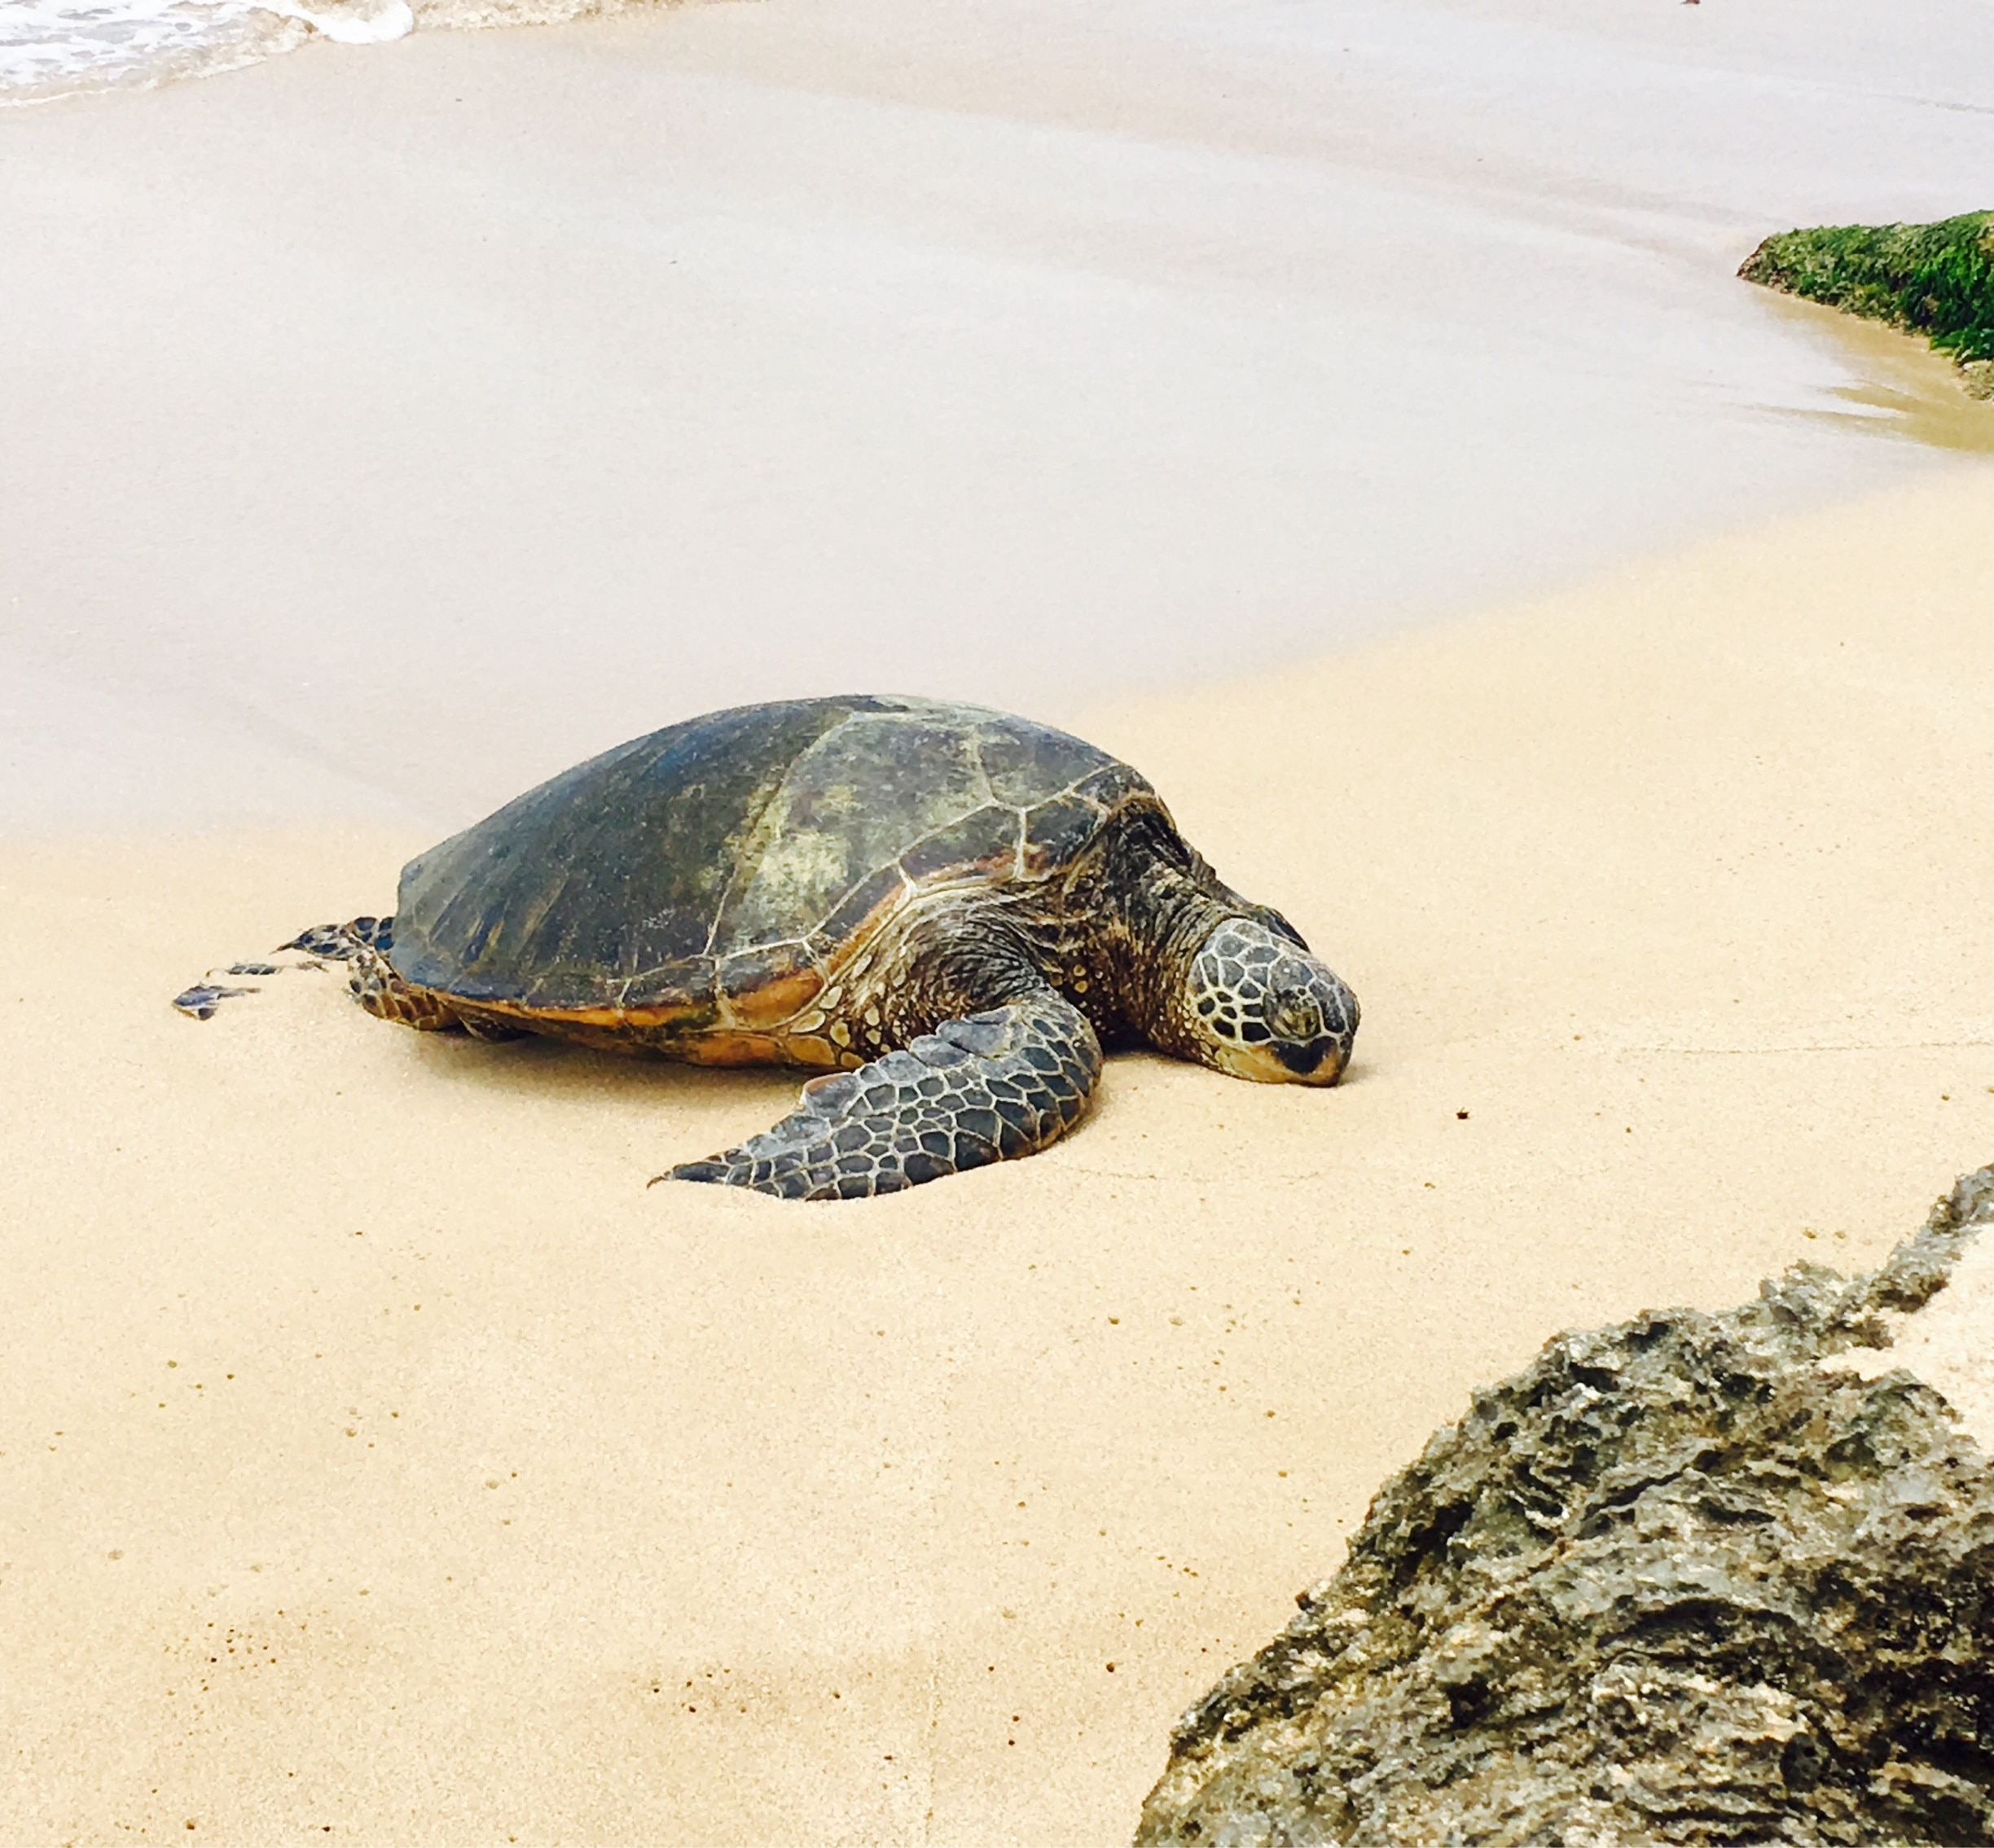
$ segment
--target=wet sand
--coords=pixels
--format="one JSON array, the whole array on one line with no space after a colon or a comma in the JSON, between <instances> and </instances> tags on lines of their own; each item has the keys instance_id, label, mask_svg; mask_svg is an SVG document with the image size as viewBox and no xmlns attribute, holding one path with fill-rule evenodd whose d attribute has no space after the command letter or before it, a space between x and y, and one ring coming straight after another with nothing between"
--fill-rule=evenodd
<instances>
[{"instance_id":1,"label":"wet sand","mask_svg":"<svg viewBox=\"0 0 1994 1848\"><path fill-rule=\"evenodd\" d=\"M789 1079L639 1066L549 1048L423 1040L359 1015L330 977L288 973L202 1025L164 1005L200 970L322 918L384 906L415 830L280 832L11 845L1 858L11 1227L4 1281L6 1771L0 1812L24 1838L213 1840L948 1841L1124 1840L1180 1707L1279 1626L1293 1593L1332 1568L1371 1490L1482 1382L1515 1369L1552 1331L1667 1302L1726 1305L1796 1257L1868 1266L1994 1145L1994 924L1987 911L1994 476L1972 464L1940 481L1622 569L1579 588L1287 674L1091 711L1090 731L1148 770L1229 880L1286 908L1367 1003L1353 1080L1330 1094L1249 1086L1144 1056L1113 1061L1094 1119L1057 1150L870 1205L802 1208L645 1179L772 1118Z\"/></svg>"},{"instance_id":2,"label":"wet sand","mask_svg":"<svg viewBox=\"0 0 1994 1848\"><path fill-rule=\"evenodd\" d=\"M640 13L580 26L318 46L204 82L10 112L0 122L0 248L23 251L0 305L0 835L355 819L448 829L610 740L723 704L872 686L969 698L1072 722L1102 694L1247 674L1583 577L1620 559L1922 476L1938 466L1913 406L1854 400L1877 369L1733 274L1767 230L1829 218L1930 217L1958 208L1954 178L1994 164L1994 125L1971 86L1994 52L1986 9L1939 0L1915 29L1847 0L1770 0L1758 8L1456 8L1433 0L1053 4L1043 0L779 0Z\"/></svg>"}]
</instances>

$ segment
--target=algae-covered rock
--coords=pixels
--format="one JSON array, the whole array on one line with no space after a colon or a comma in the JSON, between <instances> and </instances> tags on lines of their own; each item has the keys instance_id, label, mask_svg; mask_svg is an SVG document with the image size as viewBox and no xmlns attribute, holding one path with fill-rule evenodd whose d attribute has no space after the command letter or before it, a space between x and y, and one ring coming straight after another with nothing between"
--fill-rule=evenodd
<instances>
[{"instance_id":1,"label":"algae-covered rock","mask_svg":"<svg viewBox=\"0 0 1994 1848\"><path fill-rule=\"evenodd\" d=\"M1994 1471L1936 1393L1900 1371L1867 1381L1833 1363L1838 1351L1888 1342L1885 1312L1914 1310L1940 1288L1961 1249L1994 1214L1994 1169L1968 1176L1881 1271L1850 1283L1819 1266L1799 1266L1733 1311L1648 1313L1614 1329L1561 1336L1522 1374L1483 1393L1377 1496L1341 1571L1300 1598L1301 1614L1258 1656L1232 1670L1178 1725L1167 1771L1145 1803L1138 1844L1203 1848L1466 1848L1472 1844L1994 1842Z\"/></svg>"},{"instance_id":2,"label":"algae-covered rock","mask_svg":"<svg viewBox=\"0 0 1994 1848\"><path fill-rule=\"evenodd\" d=\"M1979 212L1927 225L1826 227L1795 230L1767 238L1738 271L1747 279L1928 336L1934 347L1953 355L1969 390L1977 396L1994 395L1994 212Z\"/></svg>"}]
</instances>

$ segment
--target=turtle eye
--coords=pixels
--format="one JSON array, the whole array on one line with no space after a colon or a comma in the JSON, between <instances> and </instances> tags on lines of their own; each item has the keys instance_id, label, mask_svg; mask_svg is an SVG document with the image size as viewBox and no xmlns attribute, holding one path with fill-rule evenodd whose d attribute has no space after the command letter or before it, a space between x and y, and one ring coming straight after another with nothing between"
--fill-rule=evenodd
<instances>
[{"instance_id":1,"label":"turtle eye","mask_svg":"<svg viewBox=\"0 0 1994 1848\"><path fill-rule=\"evenodd\" d=\"M1276 1037L1282 1041L1309 1043L1323 1036L1324 1029L1320 1003L1310 987L1285 985L1275 991L1267 1012L1267 1022Z\"/></svg>"}]
</instances>

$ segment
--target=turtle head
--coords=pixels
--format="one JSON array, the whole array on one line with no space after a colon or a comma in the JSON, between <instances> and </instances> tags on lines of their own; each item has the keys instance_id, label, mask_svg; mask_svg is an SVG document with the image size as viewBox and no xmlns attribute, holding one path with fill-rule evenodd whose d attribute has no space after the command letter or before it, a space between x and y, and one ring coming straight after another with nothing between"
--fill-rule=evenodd
<instances>
[{"instance_id":1,"label":"turtle head","mask_svg":"<svg viewBox=\"0 0 1994 1848\"><path fill-rule=\"evenodd\" d=\"M1191 962L1183 1018L1192 1042L1187 1050L1201 1062L1229 1074L1263 1082L1336 1083L1348 1062L1360 1014L1355 996L1276 913L1263 910L1256 917L1230 917L1209 933Z\"/></svg>"}]
</instances>

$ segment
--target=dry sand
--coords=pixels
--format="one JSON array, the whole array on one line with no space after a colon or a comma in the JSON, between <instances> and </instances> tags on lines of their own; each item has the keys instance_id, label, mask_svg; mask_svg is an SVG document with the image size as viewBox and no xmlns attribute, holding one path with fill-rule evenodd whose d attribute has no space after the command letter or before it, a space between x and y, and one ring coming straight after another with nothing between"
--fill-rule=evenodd
<instances>
[{"instance_id":1,"label":"dry sand","mask_svg":"<svg viewBox=\"0 0 1994 1848\"><path fill-rule=\"evenodd\" d=\"M1287 909L1367 1002L1354 1078L1333 1093L1254 1087L1141 1056L1113 1062L1094 1120L1058 1150L873 1205L802 1208L644 1180L771 1118L791 1081L415 1038L359 1015L331 977L288 973L203 1026L165 1007L181 982L310 921L385 904L413 833L314 832L10 846L2 858L9 1262L4 1271L4 1830L16 1841L205 1840L1105 1842L1126 1837L1175 1714L1333 1565L1371 1490L1482 1382L1517 1367L1551 1332L1667 1302L1725 1305L1795 1257L1873 1263L1954 1174L1994 1151L1994 942L1985 816L1994 805L1993 474L1971 466L1944 480L1624 569L1570 593L1275 678L1093 713L1089 730L1149 770L1228 878Z\"/></svg>"}]
</instances>

